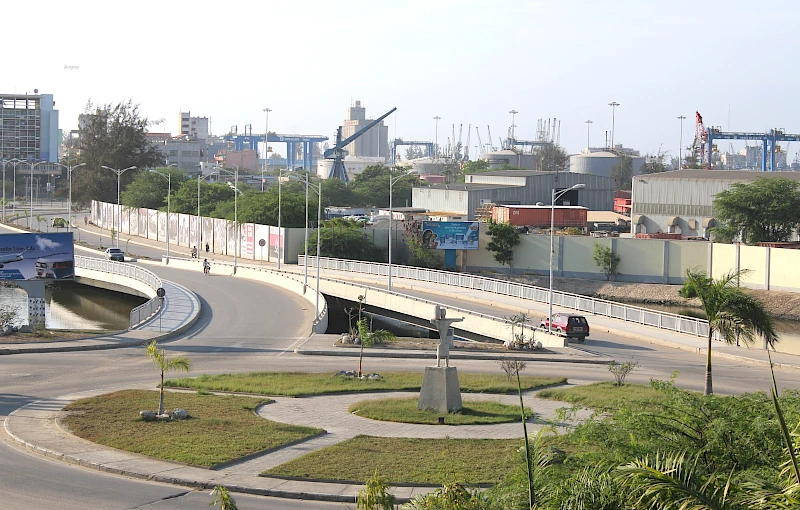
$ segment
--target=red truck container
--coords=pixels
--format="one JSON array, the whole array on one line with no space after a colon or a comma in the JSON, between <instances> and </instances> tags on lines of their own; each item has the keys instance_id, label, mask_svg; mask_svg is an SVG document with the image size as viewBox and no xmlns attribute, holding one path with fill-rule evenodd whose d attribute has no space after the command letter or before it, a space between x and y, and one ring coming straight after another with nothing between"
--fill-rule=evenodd
<instances>
[{"instance_id":1,"label":"red truck container","mask_svg":"<svg viewBox=\"0 0 800 510\"><path fill-rule=\"evenodd\" d=\"M498 205L493 208L492 215L494 221L500 223L510 223L511 225L544 228L549 228L551 223L551 206L523 205ZM555 228L573 227L586 228L588 208L579 206L554 206L554 224Z\"/></svg>"}]
</instances>

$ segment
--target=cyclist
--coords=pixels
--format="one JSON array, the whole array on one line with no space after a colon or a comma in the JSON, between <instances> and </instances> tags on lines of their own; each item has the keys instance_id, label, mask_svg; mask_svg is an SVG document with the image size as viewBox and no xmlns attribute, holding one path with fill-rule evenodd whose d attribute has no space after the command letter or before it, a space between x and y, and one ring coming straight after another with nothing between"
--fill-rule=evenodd
<instances>
[{"instance_id":1,"label":"cyclist","mask_svg":"<svg viewBox=\"0 0 800 510\"><path fill-rule=\"evenodd\" d=\"M210 264L207 259L204 259L203 266L204 274L208 275L210 272Z\"/></svg>"}]
</instances>

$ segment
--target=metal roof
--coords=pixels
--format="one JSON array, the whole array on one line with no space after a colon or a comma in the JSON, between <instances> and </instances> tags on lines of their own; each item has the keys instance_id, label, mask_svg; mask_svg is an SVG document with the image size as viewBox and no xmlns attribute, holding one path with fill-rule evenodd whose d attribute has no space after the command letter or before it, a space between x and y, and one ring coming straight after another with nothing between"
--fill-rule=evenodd
<instances>
[{"instance_id":1,"label":"metal roof","mask_svg":"<svg viewBox=\"0 0 800 510\"><path fill-rule=\"evenodd\" d=\"M717 170L684 169L672 171L640 175L633 177L638 180L687 179L705 179L712 180L723 179L747 181L751 181L763 177L771 177L773 178L782 177L793 180L800 180L800 172L773 172L751 171Z\"/></svg>"},{"instance_id":2,"label":"metal roof","mask_svg":"<svg viewBox=\"0 0 800 510\"><path fill-rule=\"evenodd\" d=\"M521 188L524 187L519 185L505 185L499 184L477 183L452 183L446 184L442 183L440 184L433 184L429 186L422 186L414 189L422 188L423 189L429 188L436 189L443 189L457 191L476 191L490 189Z\"/></svg>"},{"instance_id":3,"label":"metal roof","mask_svg":"<svg viewBox=\"0 0 800 510\"><path fill-rule=\"evenodd\" d=\"M474 173L469 175L502 176L518 176L522 177L533 176L538 176L551 175L557 173L569 173L567 172L537 171L535 170L495 170L497 171L481 172Z\"/></svg>"}]
</instances>

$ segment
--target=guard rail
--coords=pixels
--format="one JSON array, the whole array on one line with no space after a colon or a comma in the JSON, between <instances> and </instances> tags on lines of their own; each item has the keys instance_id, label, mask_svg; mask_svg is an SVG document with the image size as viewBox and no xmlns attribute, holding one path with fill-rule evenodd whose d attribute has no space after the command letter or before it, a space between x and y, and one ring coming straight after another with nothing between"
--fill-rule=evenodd
<instances>
[{"instance_id":1,"label":"guard rail","mask_svg":"<svg viewBox=\"0 0 800 510\"><path fill-rule=\"evenodd\" d=\"M162 287L161 279L151 271L135 265L98 258L75 255L75 267L109 273L127 277L143 282L155 291ZM158 297L154 297L143 304L133 309L130 313L130 329L133 329L160 311L164 300Z\"/></svg>"},{"instance_id":2,"label":"guard rail","mask_svg":"<svg viewBox=\"0 0 800 510\"><path fill-rule=\"evenodd\" d=\"M553 305L593 314L697 336L706 337L708 333L708 320L649 309L591 297L553 290ZM392 277L409 279L489 292L548 304L549 289L479 276L392 264ZM320 258L320 268L388 277L388 264L329 258ZM316 257L310 256L308 260L309 267L316 267ZM305 265L305 255L299 255L298 265Z\"/></svg>"}]
</instances>

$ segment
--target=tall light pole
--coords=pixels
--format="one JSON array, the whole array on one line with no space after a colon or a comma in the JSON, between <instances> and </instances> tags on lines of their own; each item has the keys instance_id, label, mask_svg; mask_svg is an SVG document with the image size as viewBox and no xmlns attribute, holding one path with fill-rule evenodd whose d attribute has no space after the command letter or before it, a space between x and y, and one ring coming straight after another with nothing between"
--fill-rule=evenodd
<instances>
[{"instance_id":1,"label":"tall light pole","mask_svg":"<svg viewBox=\"0 0 800 510\"><path fill-rule=\"evenodd\" d=\"M269 154L268 129L268 122L269 114L272 110L269 108L264 108L262 111L266 113L265 134L265 143L264 160L264 164L262 169L261 182L261 192L264 193L264 177L267 166L268 158Z\"/></svg>"},{"instance_id":2,"label":"tall light pole","mask_svg":"<svg viewBox=\"0 0 800 510\"><path fill-rule=\"evenodd\" d=\"M11 163L14 170L14 175L16 175L16 164L25 161L15 158L8 160L0 160L0 163L2 163L3 181L2 202L3 200L2 221L5 222L6 220L6 164Z\"/></svg>"},{"instance_id":3,"label":"tall light pole","mask_svg":"<svg viewBox=\"0 0 800 510\"><path fill-rule=\"evenodd\" d=\"M393 184L399 180L412 174L411 172L407 172L393 178L391 176L389 180L390 185L389 189L390 193L389 213L388 246L388 275L387 290L392 291L392 273L391 269L392 261L392 230L393 188Z\"/></svg>"},{"instance_id":4,"label":"tall light pole","mask_svg":"<svg viewBox=\"0 0 800 510\"><path fill-rule=\"evenodd\" d=\"M118 213L117 232L116 240L118 249L119 245L119 240L120 234L119 230L121 227L121 218L120 195L120 186L121 176L125 171L134 169L138 168L136 166L132 166L127 168L121 169L117 169L106 166L101 166L101 168L107 169L117 174L118 179L117 194L117 209ZM169 218L167 218L167 225L169 222Z\"/></svg>"},{"instance_id":5,"label":"tall light pole","mask_svg":"<svg viewBox=\"0 0 800 510\"><path fill-rule=\"evenodd\" d=\"M512 110L508 112L512 115L511 134L511 138L515 140L515 115L520 112L512 109Z\"/></svg>"},{"instance_id":6,"label":"tall light pole","mask_svg":"<svg viewBox=\"0 0 800 510\"><path fill-rule=\"evenodd\" d=\"M40 164L44 163L46 161L42 161L35 163L27 163L30 167L30 177L31 181L30 194L30 210L29 229L32 224L33 218L33 203L34 197L33 182L33 172L34 168Z\"/></svg>"},{"instance_id":7,"label":"tall light pole","mask_svg":"<svg viewBox=\"0 0 800 510\"><path fill-rule=\"evenodd\" d=\"M615 108L620 105L620 104L614 101L610 102L612 103L607 104L612 107L612 120L611 141L611 147L613 150L614 146L614 140L615 118Z\"/></svg>"},{"instance_id":8,"label":"tall light pole","mask_svg":"<svg viewBox=\"0 0 800 510\"><path fill-rule=\"evenodd\" d=\"M682 166L682 137L683 125L683 121L686 117L681 115L681 116L676 117L680 120L680 129L679 150L679 157L678 168L679 170Z\"/></svg>"},{"instance_id":9,"label":"tall light pole","mask_svg":"<svg viewBox=\"0 0 800 510\"><path fill-rule=\"evenodd\" d=\"M198 178L197 206L197 212L198 230L197 228L198 236L197 240L198 246L198 251L200 250L199 246L202 245L203 234L202 227L202 221L200 211L200 184L202 180L211 175L205 176L202 175L202 168Z\"/></svg>"},{"instance_id":10,"label":"tall light pole","mask_svg":"<svg viewBox=\"0 0 800 510\"><path fill-rule=\"evenodd\" d=\"M322 193L321 184L316 185L308 183L308 173L306 173L305 185L315 190L318 194L317 236L316 259L316 294L315 319L319 317L320 275L320 257L321 235L321 191ZM304 289L307 283L308 271L307 236L307 230L306 232L306 253L304 262L305 268L305 272ZM288 175L287 178L300 182L304 182L293 175ZM306 195L306 219L308 216L308 195ZM306 220L306 228L308 222Z\"/></svg>"},{"instance_id":11,"label":"tall light pole","mask_svg":"<svg viewBox=\"0 0 800 510\"><path fill-rule=\"evenodd\" d=\"M20 160L15 158L10 161L14 162L12 164L14 176L13 177L13 198L15 205L15 209L16 207L16 196L17 198L16 191L16 165L20 163L27 163L27 159L22 159Z\"/></svg>"},{"instance_id":12,"label":"tall light pole","mask_svg":"<svg viewBox=\"0 0 800 510\"><path fill-rule=\"evenodd\" d=\"M589 152L590 144L590 127L593 122L592 120L586 120L585 122L587 125L587 153Z\"/></svg>"},{"instance_id":13,"label":"tall light pole","mask_svg":"<svg viewBox=\"0 0 800 510\"><path fill-rule=\"evenodd\" d=\"M66 169L68 174L69 187L68 194L68 209L67 214L68 228L68 232L71 232L71 214L72 210L71 203L71 186L72 172L76 169L87 164L83 163L76 165L65 165L60 163L56 163Z\"/></svg>"},{"instance_id":14,"label":"tall light pole","mask_svg":"<svg viewBox=\"0 0 800 510\"><path fill-rule=\"evenodd\" d=\"M159 172L154 170L153 173L162 176L168 180L168 194L167 225L167 264L169 264L170 256L170 215L171 193L171 173L169 172L169 168L178 166L174 163L167 166L167 174L165 175Z\"/></svg>"},{"instance_id":15,"label":"tall light pole","mask_svg":"<svg viewBox=\"0 0 800 510\"><path fill-rule=\"evenodd\" d=\"M433 117L435 121L435 130L434 159L438 159L439 150L438 143L438 121L442 118L438 115Z\"/></svg>"},{"instance_id":16,"label":"tall light pole","mask_svg":"<svg viewBox=\"0 0 800 510\"><path fill-rule=\"evenodd\" d=\"M553 295L553 267L554 245L554 219L555 203L557 199L569 191L579 189L585 189L586 185L582 183L578 183L567 189L562 190L556 193L556 189L552 189L551 202L551 215L550 238L549 276L549 296L548 301L549 305L548 324L548 333L552 335Z\"/></svg>"}]
</instances>

